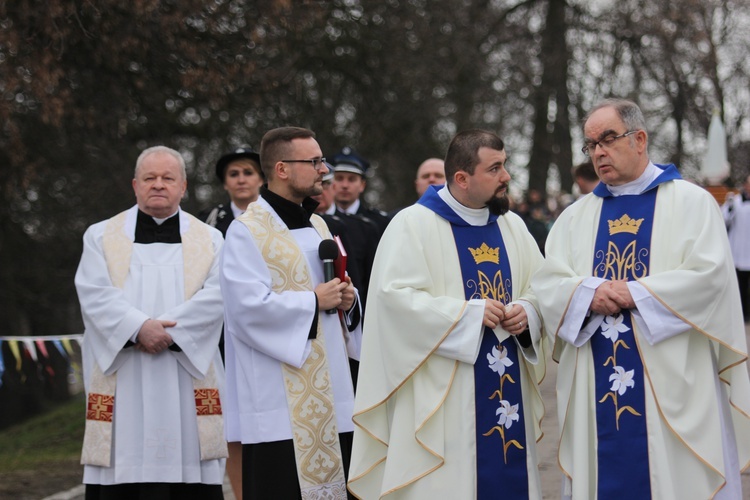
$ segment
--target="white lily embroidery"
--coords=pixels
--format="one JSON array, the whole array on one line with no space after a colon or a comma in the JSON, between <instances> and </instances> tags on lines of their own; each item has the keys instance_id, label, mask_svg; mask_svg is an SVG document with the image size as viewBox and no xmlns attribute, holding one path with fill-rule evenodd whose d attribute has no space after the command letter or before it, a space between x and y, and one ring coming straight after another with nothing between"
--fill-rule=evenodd
<instances>
[{"instance_id":1,"label":"white lily embroidery","mask_svg":"<svg viewBox=\"0 0 750 500\"><path fill-rule=\"evenodd\" d=\"M501 346L499 350L497 346L493 346L492 352L487 354L488 366L501 377L502 377L505 372L505 368L513 365L513 361L507 356L508 350Z\"/></svg>"},{"instance_id":2,"label":"white lily embroidery","mask_svg":"<svg viewBox=\"0 0 750 500\"><path fill-rule=\"evenodd\" d=\"M602 331L602 335L611 340L613 344L618 340L619 334L627 331L631 329L627 325L623 323L624 317L620 313L616 316L607 316L601 326Z\"/></svg>"},{"instance_id":3,"label":"white lily embroidery","mask_svg":"<svg viewBox=\"0 0 750 500\"><path fill-rule=\"evenodd\" d=\"M496 415L499 415L498 421L498 425L505 426L508 430L512 425L513 421L518 421L520 417L518 410L519 404L512 405L506 400L501 400L500 403L501 406L496 410Z\"/></svg>"},{"instance_id":4,"label":"white lily embroidery","mask_svg":"<svg viewBox=\"0 0 750 500\"><path fill-rule=\"evenodd\" d=\"M624 367L618 366L614 366L615 373L611 374L608 380L613 382L610 390L615 391L620 395L623 395L629 387L634 387L634 370L625 371Z\"/></svg>"}]
</instances>

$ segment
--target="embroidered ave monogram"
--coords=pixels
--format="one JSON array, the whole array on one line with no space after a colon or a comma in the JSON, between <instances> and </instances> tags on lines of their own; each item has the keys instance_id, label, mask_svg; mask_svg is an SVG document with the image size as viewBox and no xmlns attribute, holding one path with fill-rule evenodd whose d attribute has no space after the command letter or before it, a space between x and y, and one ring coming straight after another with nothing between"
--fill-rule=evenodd
<instances>
[{"instance_id":1,"label":"embroidered ave monogram","mask_svg":"<svg viewBox=\"0 0 750 500\"><path fill-rule=\"evenodd\" d=\"M634 327L633 310L623 310L619 313L606 317L590 341L595 373L596 426L598 441L597 456L600 470L628 470L636 477L648 477L648 460L645 396L645 372ZM658 189L653 189L638 196L605 197L603 201L594 252L593 276L609 281L634 281L649 275L651 234L653 222L653 213ZM608 473L602 473L599 478L599 498L615 498L618 488L612 488ZM606 282L599 286L608 286Z\"/></svg>"},{"instance_id":2,"label":"embroidered ave monogram","mask_svg":"<svg viewBox=\"0 0 750 500\"><path fill-rule=\"evenodd\" d=\"M526 465L525 423L522 399L519 354L515 340L509 336L501 342L491 329L484 328L478 358L474 366L477 458L477 499L494 498L500 489L512 497L528 497L528 473ZM451 224L459 255L466 299L492 299L508 305L512 300L512 283L510 266L501 232L496 223L491 223L486 226L467 226Z\"/></svg>"}]
</instances>

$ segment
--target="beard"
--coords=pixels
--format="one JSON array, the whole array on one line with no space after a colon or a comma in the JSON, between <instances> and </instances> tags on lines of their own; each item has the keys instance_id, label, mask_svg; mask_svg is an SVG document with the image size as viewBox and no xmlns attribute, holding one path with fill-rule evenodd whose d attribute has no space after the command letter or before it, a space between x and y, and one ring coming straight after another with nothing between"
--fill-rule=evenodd
<instances>
[{"instance_id":1,"label":"beard","mask_svg":"<svg viewBox=\"0 0 750 500\"><path fill-rule=\"evenodd\" d=\"M491 214L501 216L505 215L509 210L510 206L510 202L507 193L499 197L494 195L490 200L487 201L486 205Z\"/></svg>"},{"instance_id":2,"label":"beard","mask_svg":"<svg viewBox=\"0 0 750 500\"><path fill-rule=\"evenodd\" d=\"M298 197L303 199L309 197L322 194L323 190L320 180L316 180L312 185L301 185L295 176L291 181L289 185L289 189L291 194Z\"/></svg>"}]
</instances>

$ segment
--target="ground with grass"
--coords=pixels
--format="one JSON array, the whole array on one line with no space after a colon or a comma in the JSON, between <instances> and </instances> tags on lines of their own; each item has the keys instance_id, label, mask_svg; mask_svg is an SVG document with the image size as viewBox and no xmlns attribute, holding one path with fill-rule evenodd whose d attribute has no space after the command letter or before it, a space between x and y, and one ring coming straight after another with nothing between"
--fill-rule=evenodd
<instances>
[{"instance_id":1,"label":"ground with grass","mask_svg":"<svg viewBox=\"0 0 750 500\"><path fill-rule=\"evenodd\" d=\"M0 500L39 500L59 492L68 490L81 484L83 468L79 463L84 424L84 399L82 393L70 401L34 418L0 432ZM558 432L556 417L555 382L557 365L548 360L547 375L540 388L546 411L542 426L545 437L538 446L544 500L559 500L561 478L557 463L556 449ZM746 496L750 490L750 469L742 475L743 490ZM227 480L224 488L226 500L234 499ZM750 344L750 325L746 329L748 344Z\"/></svg>"},{"instance_id":2,"label":"ground with grass","mask_svg":"<svg viewBox=\"0 0 750 500\"><path fill-rule=\"evenodd\" d=\"M81 484L82 474L82 467L79 463L84 424L84 397L80 395L50 411L4 430L0 432L0 500L38 500L63 490L67 490Z\"/></svg>"}]
</instances>

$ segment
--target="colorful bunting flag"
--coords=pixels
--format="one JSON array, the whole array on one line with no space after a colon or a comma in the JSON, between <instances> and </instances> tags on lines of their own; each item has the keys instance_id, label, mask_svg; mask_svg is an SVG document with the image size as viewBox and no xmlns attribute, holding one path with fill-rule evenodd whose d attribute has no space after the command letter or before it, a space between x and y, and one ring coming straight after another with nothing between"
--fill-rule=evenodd
<instances>
[{"instance_id":1,"label":"colorful bunting flag","mask_svg":"<svg viewBox=\"0 0 750 500\"><path fill-rule=\"evenodd\" d=\"M0 340L0 388L2 385L2 376L5 370L5 367L2 354L2 340Z\"/></svg>"},{"instance_id":2,"label":"colorful bunting flag","mask_svg":"<svg viewBox=\"0 0 750 500\"><path fill-rule=\"evenodd\" d=\"M25 381L26 375L22 372L24 356L30 359L37 364L42 363L46 365L43 369L52 377L56 374L48 363L43 360L49 360L49 352L44 342L52 342L56 349L68 362L68 372L76 378L76 372L80 370L80 366L74 361L74 351L71 341L75 341L80 347L83 338L83 334L71 334L73 335L49 336L0 336L0 386L2 386L2 377L5 371L5 365L2 353L2 343L7 342L10 351L15 361L16 371L21 372L21 380Z\"/></svg>"}]
</instances>

